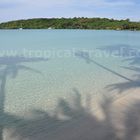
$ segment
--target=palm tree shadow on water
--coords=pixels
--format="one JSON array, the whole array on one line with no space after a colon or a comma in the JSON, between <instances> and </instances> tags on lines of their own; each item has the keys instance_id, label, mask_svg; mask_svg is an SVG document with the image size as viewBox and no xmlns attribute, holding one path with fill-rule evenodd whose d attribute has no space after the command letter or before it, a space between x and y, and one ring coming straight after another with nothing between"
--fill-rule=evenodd
<instances>
[{"instance_id":1,"label":"palm tree shadow on water","mask_svg":"<svg viewBox=\"0 0 140 140\"><path fill-rule=\"evenodd\" d=\"M92 108L92 100L90 103L90 100L86 100L86 104L87 105L83 106L80 92L79 93L78 89L74 89L72 90L76 93L72 100L72 105L70 102L63 99L59 99L58 103L53 115L49 113L42 110L34 109L30 112L32 114L30 118L27 119L19 118L18 119L12 116L10 116L16 123L13 124L9 126L7 126L8 128L13 130L11 134L7 140L47 140L84 140L138 140L140 132L139 116L140 114L140 103L139 101L134 104L130 105L123 113L125 120L124 118L123 124L122 124L124 127L123 131L121 128L121 133L123 133L123 136L120 136L117 129L115 125L117 124L121 124L120 120L116 122L114 118L113 119L114 113L115 110L117 112L115 113L120 115L120 111L113 107L113 104L112 99L107 98L100 104L101 108L102 111L104 115L104 119L98 119L98 118L95 111L94 113L90 111L90 108Z\"/></svg>"},{"instance_id":2,"label":"palm tree shadow on water","mask_svg":"<svg viewBox=\"0 0 140 140\"><path fill-rule=\"evenodd\" d=\"M104 70L109 72L116 76L121 78L125 80L126 82L111 84L105 87L108 91L118 90L119 93L123 93L122 92L130 89L139 88L140 86L140 60L139 51L138 47L136 47L124 44L118 44L120 45L111 46L107 46L99 48L96 49L100 49L98 50L103 51L107 52L109 55L113 55L113 56L122 58L122 62L126 62L130 64L129 65L128 67L120 67L126 70L132 71L137 74L135 74L133 77L135 78L130 78L127 76L125 76L118 72L109 68L104 65L103 65L92 59L90 57L88 52L80 51L76 52L75 55L80 58L84 59L87 63L91 63L96 65Z\"/></svg>"},{"instance_id":3,"label":"palm tree shadow on water","mask_svg":"<svg viewBox=\"0 0 140 140\"><path fill-rule=\"evenodd\" d=\"M6 115L4 111L5 105L6 86L7 78L10 76L12 76L12 78L16 78L17 75L20 70L25 70L33 72L40 74L41 74L41 72L32 68L26 66L21 63L37 62L42 61L47 61L47 59L41 58L27 58L20 56L10 57L6 57L6 56L4 57L0 57L0 120L1 118L0 123L0 140L3 140L3 131L4 127L5 127L3 123L1 122L5 121L1 119L4 118L5 118L6 121L6 118L10 119L9 114Z\"/></svg>"},{"instance_id":4,"label":"palm tree shadow on water","mask_svg":"<svg viewBox=\"0 0 140 140\"><path fill-rule=\"evenodd\" d=\"M139 66L135 66L131 65L128 67L122 67L123 69L131 71L136 74L133 74L133 79L134 80L130 81L119 83L112 84L107 86L106 88L110 90L110 91L114 90L118 90L119 93L122 93L124 91L128 91L126 90L140 88L140 67Z\"/></svg>"},{"instance_id":5,"label":"palm tree shadow on water","mask_svg":"<svg viewBox=\"0 0 140 140\"><path fill-rule=\"evenodd\" d=\"M117 52L116 51L116 49L118 53L118 57L121 57L122 58L122 62L127 62L129 65L127 67L123 66L120 67L128 71L132 71L134 74L132 79L125 82L112 84L107 86L106 88L110 90L108 91L117 90L118 90L119 93L121 93L127 90L132 89L140 88L140 58L139 47L132 46L128 45L117 45L115 46L111 46L103 48L102 49L102 50L109 51L111 53Z\"/></svg>"},{"instance_id":6,"label":"palm tree shadow on water","mask_svg":"<svg viewBox=\"0 0 140 140\"><path fill-rule=\"evenodd\" d=\"M75 53L75 57L76 56L83 59L88 63L92 63L98 66L99 67L100 67L104 70L108 71L108 72L112 73L112 74L117 76L128 81L132 82L133 80L115 71L101 64L90 58L89 53L87 52L79 51Z\"/></svg>"},{"instance_id":7,"label":"palm tree shadow on water","mask_svg":"<svg viewBox=\"0 0 140 140\"><path fill-rule=\"evenodd\" d=\"M110 112L111 100L107 100L106 102L102 103L103 110L105 115L107 119L100 121L89 111L90 107L92 107L88 105L92 105L88 99L85 107L82 105L80 92L75 88L74 87L73 91L75 95L72 100L72 105L67 101L63 99L60 99L56 108L54 115L50 115L50 114L41 110L31 110L32 118L29 119L19 120L15 127L11 128L15 130L14 131L10 138L16 140L26 140L24 139L33 140L67 140L94 140L92 139L99 140L110 140L114 139L115 140L117 138L115 132L114 128L112 126Z\"/></svg>"},{"instance_id":8,"label":"palm tree shadow on water","mask_svg":"<svg viewBox=\"0 0 140 140\"><path fill-rule=\"evenodd\" d=\"M90 110L92 103L88 98L86 105L84 108L81 102L81 94L77 89L73 89L76 95L73 101L73 107L66 100L62 99L59 100L56 110L54 115L51 115L47 112L40 110L36 110L36 109L31 111L32 117L33 118L21 120L19 118L19 122L13 127L14 131L11 136L11 139L13 136L15 140L26 140L24 139L33 140L46 140L44 139L51 140L91 140L95 139L96 140L137 140L140 138L139 133L140 135L140 127L139 120L140 112L139 107L140 109L140 103L139 101L132 104L123 112L124 117L123 124L119 121L115 123L122 124L124 128L121 132L124 136L119 136L119 135L113 121L114 121L113 114L112 110L119 114L119 111L112 107L112 99L105 99L101 106L104 116L105 116L103 120L99 120L95 115L97 113L91 114ZM128 81L126 82L134 84L135 80L133 80L110 69L89 58L88 53L78 52L75 55L83 59L88 63L93 63L107 71ZM16 135L18 139L15 139Z\"/></svg>"},{"instance_id":9,"label":"palm tree shadow on water","mask_svg":"<svg viewBox=\"0 0 140 140\"><path fill-rule=\"evenodd\" d=\"M59 100L54 115L50 114L42 110L34 109L30 112L33 117L27 118L23 118L12 115L8 113L4 112L5 92L6 80L9 75L14 78L18 73L18 70L34 70L34 69L26 67L20 63L24 62L28 62L26 59L20 57L19 62L15 61L10 58L12 60L8 60L3 63L1 62L0 64L6 67L1 67L0 71L1 85L0 94L1 98L0 103L3 107L1 107L2 111L0 116L1 140L2 140L2 132L4 128L8 129L10 133L9 137L5 140L64 140L94 140L92 139L99 140L137 140L136 136L139 135L140 129L139 118L140 112L139 110L140 106L139 102L132 105L124 114L125 118L123 126L126 127L122 133L124 134L122 139L119 137L116 129L113 123L112 112L112 99L105 99L101 106L104 116L105 116L103 120L99 120L96 115L90 112L90 108L92 108L92 102L87 95L86 105L85 107L82 105L80 92L75 88L74 90L75 96L73 99L73 105L69 104L69 102L63 99ZM44 61L44 59L38 60L31 59L29 62ZM89 57L86 61L90 62ZM35 72L40 73L36 69ZM109 72L113 72L112 70ZM116 122L119 123L121 122Z\"/></svg>"}]
</instances>

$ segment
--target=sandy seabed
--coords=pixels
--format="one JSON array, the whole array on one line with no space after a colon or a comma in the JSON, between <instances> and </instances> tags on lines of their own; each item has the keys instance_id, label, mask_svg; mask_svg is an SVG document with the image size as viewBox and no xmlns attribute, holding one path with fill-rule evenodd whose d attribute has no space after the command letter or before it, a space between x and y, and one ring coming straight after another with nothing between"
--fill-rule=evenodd
<instances>
[{"instance_id":1,"label":"sandy seabed","mask_svg":"<svg viewBox=\"0 0 140 140\"><path fill-rule=\"evenodd\" d=\"M103 100L98 105L98 109L93 111L91 108L95 106L91 103L90 103L83 107L78 99L79 98L75 98L75 105L71 106L66 102L64 100L60 101L56 112L52 116L44 112L33 112L37 115L36 117L34 113L34 118L31 118L25 121L22 120L18 125L12 128L5 129L4 134L4 140L61 140L116 140L140 140L140 100L139 89L133 89L128 91L127 90L127 95L120 94L116 100L112 100L111 98L107 98Z\"/></svg>"}]
</instances>

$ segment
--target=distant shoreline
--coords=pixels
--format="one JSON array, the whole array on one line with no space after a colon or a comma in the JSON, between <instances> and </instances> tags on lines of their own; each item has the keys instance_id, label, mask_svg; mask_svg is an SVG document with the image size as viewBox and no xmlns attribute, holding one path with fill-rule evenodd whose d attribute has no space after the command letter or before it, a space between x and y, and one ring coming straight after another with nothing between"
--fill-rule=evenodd
<instances>
[{"instance_id":1,"label":"distant shoreline","mask_svg":"<svg viewBox=\"0 0 140 140\"><path fill-rule=\"evenodd\" d=\"M96 30L111 30L120 31L124 30L135 31L140 31L140 22L133 22L128 19L123 20L119 20L103 18L86 18L82 17L82 18L46 18L42 18L28 19L20 20L5 22L0 24L0 29L21 29L19 30L26 29L63 29L79 29Z\"/></svg>"},{"instance_id":2,"label":"distant shoreline","mask_svg":"<svg viewBox=\"0 0 140 140\"><path fill-rule=\"evenodd\" d=\"M125 31L128 32L126 31L136 32L140 32L140 30L119 30L111 29L113 30L105 29L51 29L54 30L83 30L87 31L85 30L89 31L87 30L92 31L116 31L117 32L121 31ZM35 29L29 28L31 29L22 29L21 31L24 30L24 31L27 30L50 30L48 29L42 29L44 28L40 29ZM11 29L13 28L9 29L1 29L0 27L0 31L4 30L2 31L6 30L4 31L9 30L9 31L12 30L18 31L19 30L20 31L20 29Z\"/></svg>"}]
</instances>

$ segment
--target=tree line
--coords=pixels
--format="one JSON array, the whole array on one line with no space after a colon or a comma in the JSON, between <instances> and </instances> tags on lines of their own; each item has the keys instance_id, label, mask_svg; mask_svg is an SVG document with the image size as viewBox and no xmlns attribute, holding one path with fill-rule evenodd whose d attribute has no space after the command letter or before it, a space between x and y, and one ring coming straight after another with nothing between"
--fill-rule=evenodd
<instances>
[{"instance_id":1,"label":"tree line","mask_svg":"<svg viewBox=\"0 0 140 140\"><path fill-rule=\"evenodd\" d=\"M100 30L98 29L116 30L140 30L140 22L133 22L128 19L123 20L119 20L103 18L86 18L82 17L78 18L76 17L74 18L40 18L21 20L11 21L3 23L0 24L0 29L17 29L21 28L26 29L63 29L95 29Z\"/></svg>"}]
</instances>

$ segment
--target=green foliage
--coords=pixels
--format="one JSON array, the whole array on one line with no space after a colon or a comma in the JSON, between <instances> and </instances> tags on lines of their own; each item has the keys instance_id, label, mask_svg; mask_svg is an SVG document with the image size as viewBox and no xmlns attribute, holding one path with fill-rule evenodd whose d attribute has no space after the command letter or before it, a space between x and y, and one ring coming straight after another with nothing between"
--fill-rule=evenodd
<instances>
[{"instance_id":1,"label":"green foliage","mask_svg":"<svg viewBox=\"0 0 140 140\"><path fill-rule=\"evenodd\" d=\"M119 20L103 18L85 18L83 17L79 18L73 17L75 18L44 18L32 19L22 20L12 21L0 24L0 29L17 29L21 28L26 29L46 29L50 28L57 29L101 29L118 30L140 30L140 22L130 22L130 20L129 19L123 20Z\"/></svg>"}]
</instances>

